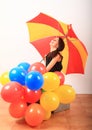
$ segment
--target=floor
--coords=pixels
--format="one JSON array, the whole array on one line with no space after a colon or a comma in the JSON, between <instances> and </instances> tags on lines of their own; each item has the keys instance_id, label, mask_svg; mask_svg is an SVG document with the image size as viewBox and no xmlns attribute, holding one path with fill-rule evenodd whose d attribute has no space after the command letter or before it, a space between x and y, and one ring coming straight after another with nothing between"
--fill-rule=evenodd
<instances>
[{"instance_id":1,"label":"floor","mask_svg":"<svg viewBox=\"0 0 92 130\"><path fill-rule=\"evenodd\" d=\"M9 104L4 101L0 98L0 129L3 130L92 130L92 94L78 94L75 101L72 104L71 102L70 110L69 110L62 112L53 114L49 120L43 122L38 126L33 128L27 125L24 119L17 120L14 118L12 118L8 112L8 106Z\"/></svg>"}]
</instances>

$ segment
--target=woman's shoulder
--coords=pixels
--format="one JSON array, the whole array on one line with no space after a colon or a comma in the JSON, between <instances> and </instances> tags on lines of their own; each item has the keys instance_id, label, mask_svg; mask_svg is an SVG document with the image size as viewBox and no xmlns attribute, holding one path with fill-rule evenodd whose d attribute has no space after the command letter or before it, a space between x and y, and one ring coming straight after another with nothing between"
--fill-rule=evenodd
<instances>
[{"instance_id":1,"label":"woman's shoulder","mask_svg":"<svg viewBox=\"0 0 92 130\"><path fill-rule=\"evenodd\" d=\"M63 57L58 51L57 57L58 56L61 60L62 62Z\"/></svg>"}]
</instances>

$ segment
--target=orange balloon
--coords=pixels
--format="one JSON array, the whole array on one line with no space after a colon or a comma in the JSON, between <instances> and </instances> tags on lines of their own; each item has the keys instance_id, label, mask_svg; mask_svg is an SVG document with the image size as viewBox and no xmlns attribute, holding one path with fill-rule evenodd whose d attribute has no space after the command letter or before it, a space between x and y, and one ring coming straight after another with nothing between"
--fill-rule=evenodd
<instances>
[{"instance_id":1,"label":"orange balloon","mask_svg":"<svg viewBox=\"0 0 92 130\"><path fill-rule=\"evenodd\" d=\"M57 89L60 83L60 80L58 76L56 76L58 75L53 72L48 72L44 74L43 73L44 83L42 87L42 89L44 89L46 91L52 91L56 89L56 87Z\"/></svg>"},{"instance_id":2,"label":"orange balloon","mask_svg":"<svg viewBox=\"0 0 92 130\"><path fill-rule=\"evenodd\" d=\"M19 118L24 117L26 109L27 109L27 104L25 102L19 101L21 102L11 103L9 107L9 112L11 116L15 118Z\"/></svg>"},{"instance_id":3,"label":"orange balloon","mask_svg":"<svg viewBox=\"0 0 92 130\"><path fill-rule=\"evenodd\" d=\"M59 97L53 92L46 92L42 93L42 94L40 98L40 103L43 108L47 111L52 111L56 110L59 105L60 101L59 103Z\"/></svg>"},{"instance_id":4,"label":"orange balloon","mask_svg":"<svg viewBox=\"0 0 92 130\"><path fill-rule=\"evenodd\" d=\"M36 126L40 124L41 124L44 119L45 113L45 111L41 105L36 103L32 103L34 104L29 105L26 111L25 115L25 119L28 125L32 126Z\"/></svg>"},{"instance_id":5,"label":"orange balloon","mask_svg":"<svg viewBox=\"0 0 92 130\"><path fill-rule=\"evenodd\" d=\"M73 102L76 96L76 95L75 91L73 87L69 85L62 85L60 86L54 91L58 96L60 100L61 103L66 104Z\"/></svg>"}]
</instances>

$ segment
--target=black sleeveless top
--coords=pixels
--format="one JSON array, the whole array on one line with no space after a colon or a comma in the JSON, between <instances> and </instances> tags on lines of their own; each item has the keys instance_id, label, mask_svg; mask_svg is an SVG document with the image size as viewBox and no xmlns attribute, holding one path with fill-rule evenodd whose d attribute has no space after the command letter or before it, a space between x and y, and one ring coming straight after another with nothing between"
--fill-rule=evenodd
<instances>
[{"instance_id":1,"label":"black sleeveless top","mask_svg":"<svg viewBox=\"0 0 92 130\"><path fill-rule=\"evenodd\" d=\"M51 69L50 72L61 71L63 67L62 64L62 58L61 61L56 63ZM49 64L52 59L53 58L49 56L49 53L46 57L46 66ZM59 55L62 57L60 54Z\"/></svg>"}]
</instances>

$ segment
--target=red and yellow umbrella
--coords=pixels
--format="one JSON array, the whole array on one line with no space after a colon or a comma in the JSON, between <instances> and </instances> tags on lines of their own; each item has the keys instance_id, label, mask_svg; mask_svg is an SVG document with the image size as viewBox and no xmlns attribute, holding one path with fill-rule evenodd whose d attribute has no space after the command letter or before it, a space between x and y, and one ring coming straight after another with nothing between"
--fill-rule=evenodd
<instances>
[{"instance_id":1,"label":"red and yellow umbrella","mask_svg":"<svg viewBox=\"0 0 92 130\"><path fill-rule=\"evenodd\" d=\"M63 57L63 68L62 72L66 74L77 73L79 73L84 74L85 68L86 63L88 54L86 49L84 45L78 38L74 32L71 24L66 24L51 17L43 13L41 13L29 21L27 23L29 34L30 39L30 43L38 50L42 57L44 57L48 52L49 54L50 49L49 47L49 43L54 37L58 36L62 38L64 38L63 39L65 43L65 48L62 53Z\"/></svg>"}]
</instances>

